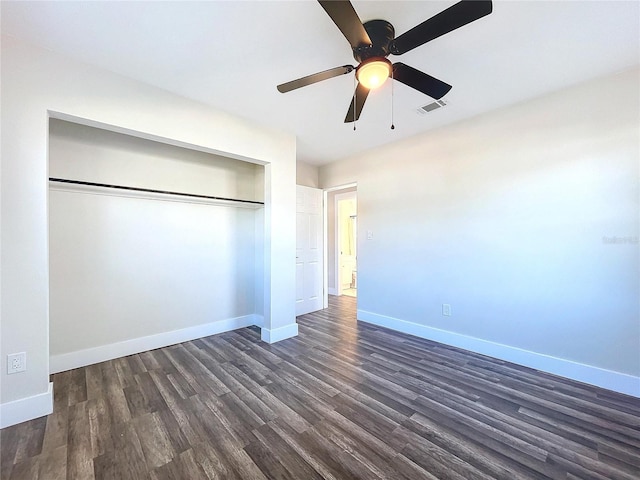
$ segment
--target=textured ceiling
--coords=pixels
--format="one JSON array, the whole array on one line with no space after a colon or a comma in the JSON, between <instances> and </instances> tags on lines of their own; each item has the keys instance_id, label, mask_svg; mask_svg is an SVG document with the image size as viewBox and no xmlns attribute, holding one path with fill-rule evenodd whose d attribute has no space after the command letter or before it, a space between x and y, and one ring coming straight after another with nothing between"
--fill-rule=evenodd
<instances>
[{"instance_id":1,"label":"textured ceiling","mask_svg":"<svg viewBox=\"0 0 640 480\"><path fill-rule=\"evenodd\" d=\"M348 43L316 1L278 2L262 1L158 2L1 2L2 33L9 35L258 122L297 134L299 159L312 164L324 164L375 147L590 79L632 67L640 62L640 1L495 1L492 14L391 60L412 65L454 86L444 99L449 105L425 116L415 110L433 99L395 82L393 104L395 130L391 130L391 82L370 94L355 132L352 125L342 123L354 89L353 73L283 94L276 91L277 84L343 64L355 64ZM392 22L398 35L455 3L428 1L352 1L362 21L381 18Z\"/></svg>"}]
</instances>

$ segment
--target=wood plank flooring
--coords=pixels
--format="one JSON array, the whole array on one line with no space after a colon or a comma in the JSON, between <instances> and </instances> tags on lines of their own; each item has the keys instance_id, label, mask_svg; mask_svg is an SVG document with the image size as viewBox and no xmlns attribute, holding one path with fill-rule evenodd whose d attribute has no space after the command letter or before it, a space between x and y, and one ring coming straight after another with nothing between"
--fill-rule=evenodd
<instances>
[{"instance_id":1,"label":"wood plank flooring","mask_svg":"<svg viewBox=\"0 0 640 480\"><path fill-rule=\"evenodd\" d=\"M330 309L299 317L299 336L273 345L261 343L258 329L248 328L53 375L55 404L52 415L4 429L1 433L1 479L30 479L142 479L157 480L180 479L298 479L399 479L640 479L640 400L355 321L355 298L331 296Z\"/></svg>"}]
</instances>

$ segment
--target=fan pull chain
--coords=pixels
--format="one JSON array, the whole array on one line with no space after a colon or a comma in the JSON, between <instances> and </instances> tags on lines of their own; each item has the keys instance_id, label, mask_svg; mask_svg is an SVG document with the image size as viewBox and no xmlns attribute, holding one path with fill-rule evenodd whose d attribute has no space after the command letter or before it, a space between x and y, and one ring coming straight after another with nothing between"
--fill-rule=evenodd
<instances>
[{"instance_id":1,"label":"fan pull chain","mask_svg":"<svg viewBox=\"0 0 640 480\"><path fill-rule=\"evenodd\" d=\"M391 130L395 130L394 119L394 77L393 68L392 66L391 73Z\"/></svg>"}]
</instances>

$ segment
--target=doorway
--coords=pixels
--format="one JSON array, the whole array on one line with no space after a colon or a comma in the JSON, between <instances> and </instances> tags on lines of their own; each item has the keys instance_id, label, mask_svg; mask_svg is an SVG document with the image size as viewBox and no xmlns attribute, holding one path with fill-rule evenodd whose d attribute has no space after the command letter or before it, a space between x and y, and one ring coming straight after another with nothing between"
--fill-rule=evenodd
<instances>
[{"instance_id":1,"label":"doorway","mask_svg":"<svg viewBox=\"0 0 640 480\"><path fill-rule=\"evenodd\" d=\"M345 295L357 297L357 201L356 192L350 192L336 196L336 216L337 224L336 255L338 259L338 277L339 295Z\"/></svg>"},{"instance_id":2,"label":"doorway","mask_svg":"<svg viewBox=\"0 0 640 480\"><path fill-rule=\"evenodd\" d=\"M335 296L345 295L357 297L358 280L357 265L357 232L358 228L357 203L357 192L355 184L326 191L327 205L326 240L328 293Z\"/></svg>"}]
</instances>

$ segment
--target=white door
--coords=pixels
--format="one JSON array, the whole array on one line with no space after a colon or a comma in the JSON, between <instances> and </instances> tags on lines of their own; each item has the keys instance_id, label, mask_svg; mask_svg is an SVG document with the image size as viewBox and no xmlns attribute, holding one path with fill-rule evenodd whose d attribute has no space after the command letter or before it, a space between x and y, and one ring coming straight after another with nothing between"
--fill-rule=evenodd
<instances>
[{"instance_id":1,"label":"white door","mask_svg":"<svg viewBox=\"0 0 640 480\"><path fill-rule=\"evenodd\" d=\"M322 204L323 190L301 186L297 186L297 225L296 248L296 316L322 309L323 305L323 208Z\"/></svg>"}]
</instances>

